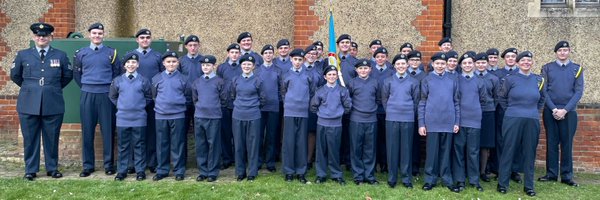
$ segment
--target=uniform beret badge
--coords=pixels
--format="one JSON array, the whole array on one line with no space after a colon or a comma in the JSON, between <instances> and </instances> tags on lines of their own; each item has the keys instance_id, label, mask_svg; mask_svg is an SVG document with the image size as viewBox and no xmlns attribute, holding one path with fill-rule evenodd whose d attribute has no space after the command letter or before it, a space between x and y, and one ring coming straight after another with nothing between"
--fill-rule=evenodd
<instances>
[{"instance_id":1,"label":"uniform beret badge","mask_svg":"<svg viewBox=\"0 0 600 200\"><path fill-rule=\"evenodd\" d=\"M43 29L44 27L43 23L42 25L41 23L39 26L40 29Z\"/></svg>"}]
</instances>

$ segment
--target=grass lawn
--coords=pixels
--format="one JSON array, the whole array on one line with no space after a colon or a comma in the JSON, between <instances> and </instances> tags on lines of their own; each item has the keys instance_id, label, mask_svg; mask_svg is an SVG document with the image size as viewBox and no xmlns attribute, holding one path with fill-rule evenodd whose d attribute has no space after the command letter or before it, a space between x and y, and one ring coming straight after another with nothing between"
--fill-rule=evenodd
<instances>
[{"instance_id":1,"label":"grass lawn","mask_svg":"<svg viewBox=\"0 0 600 200\"><path fill-rule=\"evenodd\" d=\"M405 188L400 185L393 189L389 188L385 183L386 177L382 174L377 174L380 185L354 185L349 172L345 171L347 186L341 186L329 180L324 184L310 184L304 185L296 181L288 183L283 180L283 176L279 173L270 173L262 171L255 182L236 182L230 174L220 177L216 183L198 182L194 181L197 174L192 172L188 173L185 181L177 182L171 177L158 182L148 180L137 182L131 175L123 182L112 181L112 177L105 176L102 171L96 172L96 178L80 178L76 176L77 172L73 169L65 172L66 177L57 180L46 178L45 174L39 173L40 178L35 181L25 181L18 177L9 178L5 177L0 178L0 199L283 199L287 200L298 199L364 199L368 196L374 199L514 199L600 199L600 174L576 174L576 179L581 186L576 188L557 183L544 183L536 182L537 197L533 198L526 196L522 190L524 186L512 182L508 193L503 195L495 191L497 182L483 183L484 192L479 192L470 187L458 194L451 192L444 187L439 186L430 191L426 192L420 189L423 184L422 179L415 182L415 188L411 190ZM314 181L314 170L310 170L309 181ZM536 178L542 174L537 173ZM150 180L152 174L148 174ZM229 169L225 171L233 171Z\"/></svg>"}]
</instances>

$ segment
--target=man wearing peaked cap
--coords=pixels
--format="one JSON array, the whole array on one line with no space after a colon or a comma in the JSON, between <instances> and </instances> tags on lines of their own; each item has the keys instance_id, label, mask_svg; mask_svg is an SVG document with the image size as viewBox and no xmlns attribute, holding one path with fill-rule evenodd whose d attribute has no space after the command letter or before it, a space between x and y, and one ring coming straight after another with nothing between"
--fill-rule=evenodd
<instances>
[{"instance_id":1,"label":"man wearing peaked cap","mask_svg":"<svg viewBox=\"0 0 600 200\"><path fill-rule=\"evenodd\" d=\"M290 69L292 67L291 62L289 55L291 49L291 45L288 39L282 39L277 42L277 47L276 45L277 51L277 56L273 61L274 64L278 67L279 67L281 72L283 73Z\"/></svg>"},{"instance_id":2,"label":"man wearing peaked cap","mask_svg":"<svg viewBox=\"0 0 600 200\"><path fill-rule=\"evenodd\" d=\"M37 177L36 173L39 172L40 158L40 137L43 144L46 174L54 178L61 178L62 174L58 169L58 149L60 131L64 113L64 103L62 89L72 80L73 74L69 60L66 53L50 46L54 29L52 25L45 23L35 23L30 26L34 47L19 51L10 70L10 78L20 88L18 97L16 110L18 114L23 137L25 169L24 180L33 180Z\"/></svg>"},{"instance_id":3,"label":"man wearing peaked cap","mask_svg":"<svg viewBox=\"0 0 600 200\"><path fill-rule=\"evenodd\" d=\"M74 78L76 82L81 89L80 108L81 125L83 138L82 153L83 169L79 177L86 177L95 171L94 137L95 133L95 127L99 122L103 143L103 156L105 175L111 175L115 173L114 164L113 140L115 136L112 124L115 124L115 108L108 95L113 78L121 74L121 66L116 49L104 45L103 41L105 34L104 26L100 23L94 23L88 29L88 35L90 39L90 45L77 50L74 57Z\"/></svg>"},{"instance_id":4,"label":"man wearing peaked cap","mask_svg":"<svg viewBox=\"0 0 600 200\"><path fill-rule=\"evenodd\" d=\"M232 133L231 126L232 128L232 120L233 102L228 95L226 103L225 101L226 106L222 108L221 134L222 144L221 165L221 169L227 169L233 164L235 159L233 150ZM227 55L227 59L217 67L217 75L223 79L225 93L229 95L232 82L234 78L239 76L242 74L242 70L239 64L240 52L240 45L236 43L231 43L226 49Z\"/></svg>"},{"instance_id":5,"label":"man wearing peaked cap","mask_svg":"<svg viewBox=\"0 0 600 200\"><path fill-rule=\"evenodd\" d=\"M253 44L253 37L251 33L249 32L244 32L239 35L237 39L237 43L239 43L241 48L240 53L242 55L251 54L249 55L253 56L256 61L256 65L259 66L264 62L261 56L257 53L252 50Z\"/></svg>"},{"instance_id":6,"label":"man wearing peaked cap","mask_svg":"<svg viewBox=\"0 0 600 200\"><path fill-rule=\"evenodd\" d=\"M542 68L542 75L547 83L545 105L543 113L543 121L547 136L546 144L547 148L546 157L546 175L538 179L538 181L557 181L560 174L561 183L576 187L579 185L573 180L573 139L576 133L578 117L576 110L576 106L583 94L584 86L584 68L570 59L571 47L568 41L561 41L556 44L554 49L556 60L545 64ZM560 147L560 163L559 160L559 145Z\"/></svg>"}]
</instances>

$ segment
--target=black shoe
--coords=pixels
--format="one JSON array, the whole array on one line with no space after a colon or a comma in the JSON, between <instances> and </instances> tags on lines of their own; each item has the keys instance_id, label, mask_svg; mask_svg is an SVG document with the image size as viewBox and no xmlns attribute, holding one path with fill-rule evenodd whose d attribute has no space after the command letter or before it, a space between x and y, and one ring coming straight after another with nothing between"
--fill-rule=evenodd
<instances>
[{"instance_id":1,"label":"black shoe","mask_svg":"<svg viewBox=\"0 0 600 200\"><path fill-rule=\"evenodd\" d=\"M221 169L222 170L228 169L231 165L230 163L225 163L227 164L222 164Z\"/></svg>"},{"instance_id":2,"label":"black shoe","mask_svg":"<svg viewBox=\"0 0 600 200\"><path fill-rule=\"evenodd\" d=\"M340 184L341 185L346 185L346 183L344 179L342 178L333 178L332 180Z\"/></svg>"},{"instance_id":3,"label":"black shoe","mask_svg":"<svg viewBox=\"0 0 600 200\"><path fill-rule=\"evenodd\" d=\"M175 178L176 181L183 181L185 179L184 175L180 174L178 175L176 175Z\"/></svg>"},{"instance_id":4,"label":"black shoe","mask_svg":"<svg viewBox=\"0 0 600 200\"><path fill-rule=\"evenodd\" d=\"M203 181L207 179L207 177L203 175L199 175L198 177L197 175L196 181L201 182L199 181Z\"/></svg>"},{"instance_id":5,"label":"black shoe","mask_svg":"<svg viewBox=\"0 0 600 200\"><path fill-rule=\"evenodd\" d=\"M315 183L319 184L324 183L326 182L326 178L324 177L317 177L315 181Z\"/></svg>"},{"instance_id":6,"label":"black shoe","mask_svg":"<svg viewBox=\"0 0 600 200\"><path fill-rule=\"evenodd\" d=\"M413 189L413 187L412 183L403 183L403 186L408 189Z\"/></svg>"},{"instance_id":7,"label":"black shoe","mask_svg":"<svg viewBox=\"0 0 600 200\"><path fill-rule=\"evenodd\" d=\"M244 175L240 175L238 176L237 176L236 180L238 181L242 181L247 177Z\"/></svg>"},{"instance_id":8,"label":"black shoe","mask_svg":"<svg viewBox=\"0 0 600 200\"><path fill-rule=\"evenodd\" d=\"M524 189L524 191L528 196L532 196L530 197L536 196L536 192L532 189Z\"/></svg>"},{"instance_id":9,"label":"black shoe","mask_svg":"<svg viewBox=\"0 0 600 200\"><path fill-rule=\"evenodd\" d=\"M154 181L158 181L163 179L167 177L169 175L165 174L156 174L153 178Z\"/></svg>"},{"instance_id":10,"label":"black shoe","mask_svg":"<svg viewBox=\"0 0 600 200\"><path fill-rule=\"evenodd\" d=\"M96 171L93 169L85 169L78 175L81 177L87 177L89 176L94 172Z\"/></svg>"},{"instance_id":11,"label":"black shoe","mask_svg":"<svg viewBox=\"0 0 600 200\"><path fill-rule=\"evenodd\" d=\"M391 188L395 188L397 183L395 182L387 182L388 186Z\"/></svg>"},{"instance_id":12,"label":"black shoe","mask_svg":"<svg viewBox=\"0 0 600 200\"><path fill-rule=\"evenodd\" d=\"M217 178L214 176L209 176L207 180L207 182L215 182Z\"/></svg>"},{"instance_id":13,"label":"black shoe","mask_svg":"<svg viewBox=\"0 0 600 200\"><path fill-rule=\"evenodd\" d=\"M454 185L449 185L451 186L447 186L448 189L453 192L458 193L462 190L458 189L460 188Z\"/></svg>"},{"instance_id":14,"label":"black shoe","mask_svg":"<svg viewBox=\"0 0 600 200\"><path fill-rule=\"evenodd\" d=\"M138 181L142 181L146 179L146 175L145 172L139 172L138 174L137 172L136 179Z\"/></svg>"},{"instance_id":15,"label":"black shoe","mask_svg":"<svg viewBox=\"0 0 600 200\"><path fill-rule=\"evenodd\" d=\"M459 191L463 191L465 188L465 183L463 182L458 182L456 186L457 189L458 187Z\"/></svg>"},{"instance_id":16,"label":"black shoe","mask_svg":"<svg viewBox=\"0 0 600 200\"><path fill-rule=\"evenodd\" d=\"M362 182L362 180L353 180L353 181L356 185L360 185Z\"/></svg>"},{"instance_id":17,"label":"black shoe","mask_svg":"<svg viewBox=\"0 0 600 200\"><path fill-rule=\"evenodd\" d=\"M571 186L576 187L580 186L579 185L571 179L566 180L562 179L564 180L561 180L561 183Z\"/></svg>"},{"instance_id":18,"label":"black shoe","mask_svg":"<svg viewBox=\"0 0 600 200\"><path fill-rule=\"evenodd\" d=\"M554 182L558 181L558 178L556 177L551 177L547 175L546 175L542 177L541 177L538 178L539 183L540 182L547 182L554 181Z\"/></svg>"},{"instance_id":19,"label":"black shoe","mask_svg":"<svg viewBox=\"0 0 600 200\"><path fill-rule=\"evenodd\" d=\"M422 188L423 190L427 191L432 190L432 188L436 185L433 185L429 183L425 183Z\"/></svg>"},{"instance_id":20,"label":"black shoe","mask_svg":"<svg viewBox=\"0 0 600 200\"><path fill-rule=\"evenodd\" d=\"M127 174L135 174L136 172L134 168L128 168L127 170Z\"/></svg>"},{"instance_id":21,"label":"black shoe","mask_svg":"<svg viewBox=\"0 0 600 200\"><path fill-rule=\"evenodd\" d=\"M34 173L26 173L23 178L24 178L24 180L32 181L36 178L36 174Z\"/></svg>"},{"instance_id":22,"label":"black shoe","mask_svg":"<svg viewBox=\"0 0 600 200\"><path fill-rule=\"evenodd\" d=\"M306 178L305 179L305 175L298 175L298 179L302 184L306 184L308 182Z\"/></svg>"},{"instance_id":23,"label":"black shoe","mask_svg":"<svg viewBox=\"0 0 600 200\"><path fill-rule=\"evenodd\" d=\"M471 185L477 189L477 191L482 192L484 191L483 187L480 187L482 186L478 184L476 185Z\"/></svg>"},{"instance_id":24,"label":"black shoe","mask_svg":"<svg viewBox=\"0 0 600 200\"><path fill-rule=\"evenodd\" d=\"M247 179L247 181L252 182L257 178L254 176L248 176Z\"/></svg>"},{"instance_id":25,"label":"black shoe","mask_svg":"<svg viewBox=\"0 0 600 200\"><path fill-rule=\"evenodd\" d=\"M516 172L512 172L511 174L511 178L510 176L511 180L512 180L517 183L521 183L522 182L520 174Z\"/></svg>"},{"instance_id":26,"label":"black shoe","mask_svg":"<svg viewBox=\"0 0 600 200\"><path fill-rule=\"evenodd\" d=\"M274 167L267 167L267 170L272 173L276 172L276 168Z\"/></svg>"},{"instance_id":27,"label":"black shoe","mask_svg":"<svg viewBox=\"0 0 600 200\"><path fill-rule=\"evenodd\" d=\"M501 186L497 186L497 191L503 194L506 194L507 193L507 189L506 188Z\"/></svg>"},{"instance_id":28,"label":"black shoe","mask_svg":"<svg viewBox=\"0 0 600 200\"><path fill-rule=\"evenodd\" d=\"M51 176L53 178L59 178L63 177L63 175L60 171L56 170L54 171L49 171L47 172L47 176Z\"/></svg>"},{"instance_id":29,"label":"black shoe","mask_svg":"<svg viewBox=\"0 0 600 200\"><path fill-rule=\"evenodd\" d=\"M116 181L123 181L127 176L127 174L125 173L117 173L117 174L114 179Z\"/></svg>"},{"instance_id":30,"label":"black shoe","mask_svg":"<svg viewBox=\"0 0 600 200\"><path fill-rule=\"evenodd\" d=\"M149 171L152 173L156 173L157 171L156 172L156 167L148 167Z\"/></svg>"},{"instance_id":31,"label":"black shoe","mask_svg":"<svg viewBox=\"0 0 600 200\"><path fill-rule=\"evenodd\" d=\"M376 180L369 180L366 182L370 185L377 185L380 183Z\"/></svg>"},{"instance_id":32,"label":"black shoe","mask_svg":"<svg viewBox=\"0 0 600 200\"><path fill-rule=\"evenodd\" d=\"M480 177L481 180L485 182L489 182L492 180L485 174L481 174Z\"/></svg>"},{"instance_id":33,"label":"black shoe","mask_svg":"<svg viewBox=\"0 0 600 200\"><path fill-rule=\"evenodd\" d=\"M288 182L292 182L293 180L293 175L289 174L287 175L285 175L285 181Z\"/></svg>"},{"instance_id":34,"label":"black shoe","mask_svg":"<svg viewBox=\"0 0 600 200\"><path fill-rule=\"evenodd\" d=\"M105 170L105 174L108 175L114 175L115 173L115 171L111 169L107 169L109 170Z\"/></svg>"}]
</instances>

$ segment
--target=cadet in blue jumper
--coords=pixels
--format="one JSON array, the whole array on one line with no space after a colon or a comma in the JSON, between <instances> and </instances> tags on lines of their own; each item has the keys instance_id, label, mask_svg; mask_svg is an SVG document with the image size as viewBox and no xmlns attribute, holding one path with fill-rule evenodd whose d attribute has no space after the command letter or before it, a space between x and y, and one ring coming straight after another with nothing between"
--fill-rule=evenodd
<instances>
[{"instance_id":1,"label":"cadet in blue jumper","mask_svg":"<svg viewBox=\"0 0 600 200\"><path fill-rule=\"evenodd\" d=\"M460 191L465 189L466 176L469 179L469 184L474 187L479 191L484 191L479 182L479 158L482 112L482 106L486 103L487 95L484 84L482 79L476 76L474 72L474 57L471 53L467 52L460 57L459 61L462 71L458 77L460 101L460 129L458 133L453 136L452 170L453 178Z\"/></svg>"},{"instance_id":2,"label":"cadet in blue jumper","mask_svg":"<svg viewBox=\"0 0 600 200\"><path fill-rule=\"evenodd\" d=\"M331 179L341 185L345 185L340 165L340 148L342 129L342 117L344 113L349 113L352 107L352 100L346 88L337 84L338 72L335 66L329 65L324 72L324 77L328 82L316 91L310 103L311 111L317 113L318 117L317 126L317 140L316 163L316 172L317 174L316 183L323 183L326 181L327 169L329 169Z\"/></svg>"},{"instance_id":3,"label":"cadet in blue jumper","mask_svg":"<svg viewBox=\"0 0 600 200\"><path fill-rule=\"evenodd\" d=\"M307 134L310 98L313 96L315 89L313 77L301 66L304 61L304 51L301 49L294 49L290 54L293 67L283 74L280 86L281 92L280 92L284 110L283 128L282 161L282 170L285 177L285 181L292 182L295 174L301 183L307 183L305 176L307 169Z\"/></svg>"},{"instance_id":4,"label":"cadet in blue jumper","mask_svg":"<svg viewBox=\"0 0 600 200\"><path fill-rule=\"evenodd\" d=\"M232 117L233 101L229 99L228 95L227 106L222 109L222 116L223 114L221 132L222 152L221 169L226 169L230 167L234 162L235 158L233 154L233 139L231 127L232 127ZM228 46L226 50L227 52L227 58L225 62L221 64L217 68L217 75L223 79L226 92L227 94L231 93L229 91L232 80L236 77L242 74L242 71L238 61L240 57L240 47L238 43L233 43Z\"/></svg>"},{"instance_id":5,"label":"cadet in blue jumper","mask_svg":"<svg viewBox=\"0 0 600 200\"><path fill-rule=\"evenodd\" d=\"M241 55L245 55L247 54L251 55L254 59L256 61L255 66L260 66L264 62L263 59L260 54L257 53L252 50L253 45L253 41L252 34L249 32L242 32L244 33L240 33L237 39L237 43L239 44L241 48L240 51Z\"/></svg>"},{"instance_id":6,"label":"cadet in blue jumper","mask_svg":"<svg viewBox=\"0 0 600 200\"><path fill-rule=\"evenodd\" d=\"M65 53L50 46L53 36L54 27L46 23L35 23L30 26L35 47L19 51L13 63L10 74L11 80L21 88L17 101L17 110L22 131L23 138L25 169L24 180L34 180L39 169L40 161L40 135L42 138L47 176L54 178L62 178L62 174L58 169L58 146L60 133L64 112L64 101L61 90L72 80L73 73L70 67L70 63Z\"/></svg>"},{"instance_id":7,"label":"cadet in blue jumper","mask_svg":"<svg viewBox=\"0 0 600 200\"><path fill-rule=\"evenodd\" d=\"M281 71L283 73L287 72L292 66L291 61L289 55L291 47L290 43L288 39L282 39L278 41L276 45L277 51L278 56L273 60L273 62Z\"/></svg>"},{"instance_id":8,"label":"cadet in blue jumper","mask_svg":"<svg viewBox=\"0 0 600 200\"><path fill-rule=\"evenodd\" d=\"M385 111L380 101L377 109L377 120L376 159L375 157L376 164L378 164L381 172L387 172L386 146L385 115ZM371 64L371 72L369 76L377 79L379 85L382 85L385 79L393 75L395 71L391 64L388 60L388 50L384 47L379 47L374 51L373 58L374 60Z\"/></svg>"},{"instance_id":9,"label":"cadet in blue jumper","mask_svg":"<svg viewBox=\"0 0 600 200\"><path fill-rule=\"evenodd\" d=\"M177 70L179 63L177 53L169 51L162 55L163 64L167 70L152 77L152 90L155 103L157 139L157 159L158 161L157 172L153 179L157 181L167 177L170 171L170 163L172 163L175 176L175 180L180 181L184 179L185 173L184 150L185 146L186 134L184 125L185 117L186 105L191 103L190 87L186 77Z\"/></svg>"},{"instance_id":10,"label":"cadet in blue jumper","mask_svg":"<svg viewBox=\"0 0 600 200\"><path fill-rule=\"evenodd\" d=\"M351 158L353 179L356 186L362 183L379 184L374 175L375 171L376 152L377 132L377 115L378 105L381 104L380 85L374 77L368 76L371 72L371 62L366 59L360 59L355 65L357 76L350 81L347 88L352 101L352 107L350 115L350 124L348 128L350 134L351 146L350 154Z\"/></svg>"},{"instance_id":11,"label":"cadet in blue jumper","mask_svg":"<svg viewBox=\"0 0 600 200\"><path fill-rule=\"evenodd\" d=\"M460 192L458 188L454 185L451 170L451 158L452 136L459 131L460 113L460 105L458 81L450 75L444 71L447 58L445 54L439 52L430 57L434 70L433 72L428 74L421 82L421 96L418 111L419 134L427 137L426 149L425 178L424 190L430 190L437 185L438 176L442 178L443 183L451 192Z\"/></svg>"},{"instance_id":12,"label":"cadet in blue jumper","mask_svg":"<svg viewBox=\"0 0 600 200\"><path fill-rule=\"evenodd\" d=\"M482 181L489 182L490 180L486 173L487 165L491 150L495 148L495 139L496 135L495 124L495 110L497 103L497 93L499 89L499 79L488 70L489 65L488 63L489 55L486 53L479 53L474 57L476 70L475 75L481 79L485 88L486 95L485 96L486 99L484 104L482 104L481 135L480 133L480 178Z\"/></svg>"},{"instance_id":13,"label":"cadet in blue jumper","mask_svg":"<svg viewBox=\"0 0 600 200\"><path fill-rule=\"evenodd\" d=\"M535 160L540 131L539 112L544 107L545 80L540 76L532 73L531 70L533 63L533 54L527 50L519 54L516 58L519 70L517 74L505 76L499 93L499 100L502 107L506 108L502 127L503 143L503 150L500 162L498 185L497 190L501 193L506 193L509 186L509 180L510 179L514 156L519 147L522 149L524 176L525 181L524 186L524 192L529 196L535 196L534 179Z\"/></svg>"},{"instance_id":14,"label":"cadet in blue jumper","mask_svg":"<svg viewBox=\"0 0 600 200\"><path fill-rule=\"evenodd\" d=\"M387 183L392 188L396 187L398 173L400 173L403 186L412 190L412 163L411 163L413 140L415 125L415 112L417 107L420 88L420 84L418 80L410 76L407 71L408 65L408 60L405 54L399 54L394 57L393 62L396 72L391 77L386 78L381 89L381 100L386 112L386 153L389 170Z\"/></svg>"},{"instance_id":15,"label":"cadet in blue jumper","mask_svg":"<svg viewBox=\"0 0 600 200\"><path fill-rule=\"evenodd\" d=\"M414 46L410 43L407 42L403 44L400 47L400 54L402 54L406 56L412 51L414 50L413 47Z\"/></svg>"},{"instance_id":16,"label":"cadet in blue jumper","mask_svg":"<svg viewBox=\"0 0 600 200\"><path fill-rule=\"evenodd\" d=\"M138 48L127 53L136 53L139 59L138 63L139 67L136 71L144 77L151 81L150 79L160 72L164 71L164 66L162 65L161 54L160 52L154 50L150 47L152 42L151 31L147 29L140 29L135 35ZM156 138L155 123L154 102L150 102L146 107L147 119L146 134L145 139L146 143L146 162L150 172L155 173L157 164L156 155ZM133 166L133 159L129 166L128 173L135 173Z\"/></svg>"},{"instance_id":17,"label":"cadet in blue jumper","mask_svg":"<svg viewBox=\"0 0 600 200\"><path fill-rule=\"evenodd\" d=\"M337 74L342 78L338 79L345 84L340 85L345 87L352 78L356 77L356 74L354 66L358 60L355 55L351 54L351 47L352 39L350 35L346 34L342 34L337 38L336 43L340 52L336 55L339 57L341 74ZM345 165L347 170L350 170L351 166L350 151L350 141L349 136L348 129L342 129L341 149L340 150L341 156L340 154L341 164ZM343 127L349 127L349 114L344 114L342 121ZM355 50L359 47L356 45Z\"/></svg>"},{"instance_id":18,"label":"cadet in blue jumper","mask_svg":"<svg viewBox=\"0 0 600 200\"><path fill-rule=\"evenodd\" d=\"M201 46L200 41L198 36L194 35L189 35L184 42L184 46L187 50L187 54L180 57L179 60L179 66L178 70L185 76L186 76L189 84L191 84L198 78L204 74L201 69L200 62L202 59L202 55L198 52ZM195 126L193 121L195 113L195 108L193 104L188 104L186 109L185 118L185 127L186 139L188 131L191 127ZM184 162L188 163L187 162L187 138L184 142Z\"/></svg>"},{"instance_id":19,"label":"cadet in blue jumper","mask_svg":"<svg viewBox=\"0 0 600 200\"><path fill-rule=\"evenodd\" d=\"M556 61L548 63L542 67L542 75L547 82L546 93L546 106L543 113L544 125L547 134L546 175L537 179L540 181L557 181L559 171L558 146L560 145L561 153L560 170L561 182L568 185L578 187L577 183L573 181L573 154L572 156L573 140L576 132L578 119L576 110L576 106L583 94L584 86L584 81L583 68L578 64L574 63L568 58L571 51L569 42L565 41L561 41L556 44L554 49L556 56Z\"/></svg>"},{"instance_id":20,"label":"cadet in blue jumper","mask_svg":"<svg viewBox=\"0 0 600 200\"><path fill-rule=\"evenodd\" d=\"M411 169L413 177L417 177L418 180L421 164L422 149L421 146L425 144L425 140L421 137L418 131L418 127L415 127L412 147L412 161L411 159L412 165ZM417 79L420 85L421 80L426 77L428 73L422 70L421 56L422 56L421 52L417 50L412 50L414 51L409 52L407 56L409 66L407 72L410 76ZM415 121L415 125L418 125L418 113L416 108L414 114ZM417 103L420 98L420 93L417 98Z\"/></svg>"},{"instance_id":21,"label":"cadet in blue jumper","mask_svg":"<svg viewBox=\"0 0 600 200\"><path fill-rule=\"evenodd\" d=\"M313 45L309 45L305 50L304 63L302 67L311 77L312 75L313 84L315 84L314 88L317 88L325 84L326 81L321 77L323 73L322 68L322 64L316 62L318 53L317 46ZM308 161L308 169L311 168L314 160L313 156L315 151L316 141L316 137L317 117L316 113L308 112L308 155L307 159Z\"/></svg>"},{"instance_id":22,"label":"cadet in blue jumper","mask_svg":"<svg viewBox=\"0 0 600 200\"><path fill-rule=\"evenodd\" d=\"M457 52L452 50L446 53L445 53L448 60L447 63L445 71L447 72L455 78L459 78L457 77L461 75L459 74L461 71L459 66L458 68L459 62L459 56Z\"/></svg>"},{"instance_id":23,"label":"cadet in blue jumper","mask_svg":"<svg viewBox=\"0 0 600 200\"><path fill-rule=\"evenodd\" d=\"M128 166L135 165L136 180L140 181L146 179L145 168L146 170L146 129L147 125L146 114L146 108L149 103L152 102L151 83L145 76L137 72L139 65L139 55L131 52L125 55L123 61L126 72L122 75L115 78L111 85L109 95L110 99L117 108L116 120L118 139L118 157L117 174L114 180L121 181L127 177L128 170ZM132 160L132 156L134 164L129 164Z\"/></svg>"},{"instance_id":24,"label":"cadet in blue jumper","mask_svg":"<svg viewBox=\"0 0 600 200\"><path fill-rule=\"evenodd\" d=\"M359 56L358 55L358 48L359 48L357 43L356 42L352 42L351 41L350 46L349 54L355 57Z\"/></svg>"},{"instance_id":25,"label":"cadet in blue jumper","mask_svg":"<svg viewBox=\"0 0 600 200\"><path fill-rule=\"evenodd\" d=\"M82 151L83 169L79 177L86 177L93 173L95 164L94 144L95 128L97 123L99 123L103 139L103 156L105 175L112 175L115 173L114 164L114 154L113 149L114 135L115 109L113 104L108 97L111 81L116 77L121 74L120 64L117 58L117 50L107 46L103 45L104 31L104 26L100 23L94 23L88 29L90 40L91 42L89 47L84 47L76 51L74 58L74 78L76 82L81 88L80 111L83 139Z\"/></svg>"},{"instance_id":26,"label":"cadet in blue jumper","mask_svg":"<svg viewBox=\"0 0 600 200\"><path fill-rule=\"evenodd\" d=\"M259 170L264 162L268 171L271 172L275 172L276 168L275 163L277 159L276 156L276 149L279 143L281 132L279 128L280 122L280 93L279 85L282 75L280 67L273 63L274 55L274 47L268 43L260 50L263 57L264 63L256 68L255 71L256 75L262 80L265 97L265 104L261 109L261 124L259 154Z\"/></svg>"},{"instance_id":27,"label":"cadet in blue jumper","mask_svg":"<svg viewBox=\"0 0 600 200\"><path fill-rule=\"evenodd\" d=\"M194 125L196 152L196 160L199 171L199 175L195 180L202 181L215 182L219 174L221 154L221 130L222 107L226 106L227 96L225 92L223 79L216 75L216 58L211 55L205 55L200 62L203 75L195 80L192 85L192 100L195 106Z\"/></svg>"},{"instance_id":28,"label":"cadet in blue jumper","mask_svg":"<svg viewBox=\"0 0 600 200\"><path fill-rule=\"evenodd\" d=\"M247 181L254 181L258 173L258 166L260 139L261 108L265 105L266 100L262 80L256 75L253 72L256 60L249 53L240 58L240 64L243 73L232 80L230 91L230 97L233 102L234 106L232 114L232 123L235 151L235 172L237 176L237 181L241 181L247 177Z\"/></svg>"}]
</instances>

